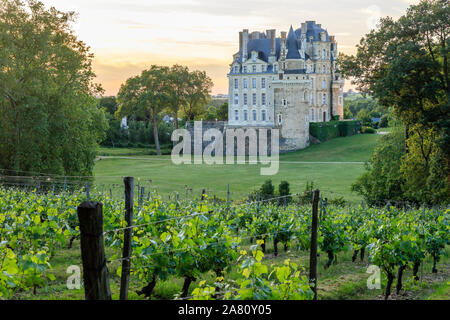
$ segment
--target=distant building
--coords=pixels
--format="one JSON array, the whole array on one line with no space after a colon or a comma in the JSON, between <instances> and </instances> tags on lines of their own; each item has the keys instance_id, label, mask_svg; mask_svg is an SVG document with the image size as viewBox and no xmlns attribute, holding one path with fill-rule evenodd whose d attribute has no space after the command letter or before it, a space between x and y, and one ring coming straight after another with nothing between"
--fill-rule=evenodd
<instances>
[{"instance_id":1,"label":"distant building","mask_svg":"<svg viewBox=\"0 0 450 320\"><path fill-rule=\"evenodd\" d=\"M230 66L228 103L229 107L229 119L227 127L253 127L276 128L280 129L281 151L287 151L301 149L309 146L309 123L330 121L332 117L337 115L343 120L343 93L344 81L336 71L336 59L338 55L337 43L334 36L329 36L327 31L313 21L307 21L295 30L291 27L288 33L282 31L280 37L276 38L276 30L272 29L265 32L250 32L246 29L239 33L239 51L233 55L233 61Z\"/></svg>"},{"instance_id":2,"label":"distant building","mask_svg":"<svg viewBox=\"0 0 450 320\"><path fill-rule=\"evenodd\" d=\"M120 127L123 129L128 130L129 128L127 124L127 117L123 117L121 121L121 123Z\"/></svg>"}]
</instances>

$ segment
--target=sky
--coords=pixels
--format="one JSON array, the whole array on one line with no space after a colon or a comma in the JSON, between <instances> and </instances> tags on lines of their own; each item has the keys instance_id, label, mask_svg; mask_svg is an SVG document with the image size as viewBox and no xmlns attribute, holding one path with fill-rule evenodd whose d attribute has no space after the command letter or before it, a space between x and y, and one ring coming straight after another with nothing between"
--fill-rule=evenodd
<instances>
[{"instance_id":1,"label":"sky","mask_svg":"<svg viewBox=\"0 0 450 320\"><path fill-rule=\"evenodd\" d=\"M354 54L359 41L376 23L380 17L387 16L397 18L404 14L409 5L418 3L420 0L318 0L314 1L286 0L154 0L40 0L48 7L52 6L62 11L75 11L78 16L73 28L80 39L90 46L95 56L93 63L94 70L97 76L96 82L100 83L105 91L105 95L116 95L122 83L128 78L136 75L153 64L167 65L180 64L188 66L192 70L205 70L215 83L211 94L226 94L228 90L227 74L233 55L239 48L239 31L246 29L263 32L268 29L276 29L278 38L281 31L288 31L291 24L295 29L308 20L316 21L332 35L336 36L339 51L349 54ZM347 81L347 90L352 85Z\"/></svg>"}]
</instances>

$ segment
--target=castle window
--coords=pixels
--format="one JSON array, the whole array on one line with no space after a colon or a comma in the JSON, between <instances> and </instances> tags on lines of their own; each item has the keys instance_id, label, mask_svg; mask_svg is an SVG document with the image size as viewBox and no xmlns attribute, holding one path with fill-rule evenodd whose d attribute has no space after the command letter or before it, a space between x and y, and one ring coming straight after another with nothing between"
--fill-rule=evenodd
<instances>
[{"instance_id":1,"label":"castle window","mask_svg":"<svg viewBox=\"0 0 450 320\"><path fill-rule=\"evenodd\" d=\"M256 93L253 93L252 96L252 104L255 105L256 105Z\"/></svg>"},{"instance_id":2,"label":"castle window","mask_svg":"<svg viewBox=\"0 0 450 320\"><path fill-rule=\"evenodd\" d=\"M267 79L263 78L261 80L261 88L263 88L263 90L266 86L266 80Z\"/></svg>"},{"instance_id":3,"label":"castle window","mask_svg":"<svg viewBox=\"0 0 450 320\"><path fill-rule=\"evenodd\" d=\"M322 73L326 73L326 69L324 64L322 67Z\"/></svg>"},{"instance_id":4,"label":"castle window","mask_svg":"<svg viewBox=\"0 0 450 320\"><path fill-rule=\"evenodd\" d=\"M310 121L313 122L314 120L314 110L312 107L310 110Z\"/></svg>"},{"instance_id":5,"label":"castle window","mask_svg":"<svg viewBox=\"0 0 450 320\"><path fill-rule=\"evenodd\" d=\"M245 78L243 80L243 87L246 89L248 86L248 80L249 79Z\"/></svg>"},{"instance_id":6,"label":"castle window","mask_svg":"<svg viewBox=\"0 0 450 320\"><path fill-rule=\"evenodd\" d=\"M256 65L253 65L252 68L252 72L255 73L256 73Z\"/></svg>"},{"instance_id":7,"label":"castle window","mask_svg":"<svg viewBox=\"0 0 450 320\"><path fill-rule=\"evenodd\" d=\"M261 98L262 103L261 101L262 106L263 105L266 105L266 94L264 93L262 93Z\"/></svg>"},{"instance_id":8,"label":"castle window","mask_svg":"<svg viewBox=\"0 0 450 320\"><path fill-rule=\"evenodd\" d=\"M324 93L322 97L322 103L325 104L326 104L326 99L327 95Z\"/></svg>"},{"instance_id":9,"label":"castle window","mask_svg":"<svg viewBox=\"0 0 450 320\"><path fill-rule=\"evenodd\" d=\"M255 89L256 89L256 78L252 78L252 88Z\"/></svg>"},{"instance_id":10,"label":"castle window","mask_svg":"<svg viewBox=\"0 0 450 320\"><path fill-rule=\"evenodd\" d=\"M282 123L282 114L278 114L278 124L281 125Z\"/></svg>"},{"instance_id":11,"label":"castle window","mask_svg":"<svg viewBox=\"0 0 450 320\"><path fill-rule=\"evenodd\" d=\"M323 49L322 53L322 57L325 61L326 57L326 51L327 50Z\"/></svg>"},{"instance_id":12,"label":"castle window","mask_svg":"<svg viewBox=\"0 0 450 320\"><path fill-rule=\"evenodd\" d=\"M254 110L252 111L253 117L253 121L257 121L257 114L256 110Z\"/></svg>"},{"instance_id":13,"label":"castle window","mask_svg":"<svg viewBox=\"0 0 450 320\"><path fill-rule=\"evenodd\" d=\"M244 110L244 121L248 121L248 111L246 110Z\"/></svg>"},{"instance_id":14,"label":"castle window","mask_svg":"<svg viewBox=\"0 0 450 320\"><path fill-rule=\"evenodd\" d=\"M304 93L304 101L308 101L308 93L306 90Z\"/></svg>"},{"instance_id":15,"label":"castle window","mask_svg":"<svg viewBox=\"0 0 450 320\"><path fill-rule=\"evenodd\" d=\"M314 79L311 79L310 86L312 90L314 87Z\"/></svg>"},{"instance_id":16,"label":"castle window","mask_svg":"<svg viewBox=\"0 0 450 320\"><path fill-rule=\"evenodd\" d=\"M264 110L263 109L261 113L262 119L262 121L266 121L266 111Z\"/></svg>"},{"instance_id":17,"label":"castle window","mask_svg":"<svg viewBox=\"0 0 450 320\"><path fill-rule=\"evenodd\" d=\"M326 81L324 80L322 80L322 89L326 89Z\"/></svg>"},{"instance_id":18,"label":"castle window","mask_svg":"<svg viewBox=\"0 0 450 320\"><path fill-rule=\"evenodd\" d=\"M234 79L234 88L237 89L238 89L238 79Z\"/></svg>"},{"instance_id":19,"label":"castle window","mask_svg":"<svg viewBox=\"0 0 450 320\"><path fill-rule=\"evenodd\" d=\"M278 67L275 63L273 66L274 73L275 72L279 71L278 70Z\"/></svg>"},{"instance_id":20,"label":"castle window","mask_svg":"<svg viewBox=\"0 0 450 320\"><path fill-rule=\"evenodd\" d=\"M247 73L247 68L245 65L243 68L243 73Z\"/></svg>"},{"instance_id":21,"label":"castle window","mask_svg":"<svg viewBox=\"0 0 450 320\"><path fill-rule=\"evenodd\" d=\"M243 100L244 105L247 105L247 93L244 93L243 95L243 99L244 101Z\"/></svg>"},{"instance_id":22,"label":"castle window","mask_svg":"<svg viewBox=\"0 0 450 320\"><path fill-rule=\"evenodd\" d=\"M239 121L239 111L237 110L235 110L235 121Z\"/></svg>"},{"instance_id":23,"label":"castle window","mask_svg":"<svg viewBox=\"0 0 450 320\"><path fill-rule=\"evenodd\" d=\"M234 94L234 104L237 105L238 105L239 101L238 94L236 94L238 93Z\"/></svg>"},{"instance_id":24,"label":"castle window","mask_svg":"<svg viewBox=\"0 0 450 320\"><path fill-rule=\"evenodd\" d=\"M313 105L314 105L314 94L311 94L310 97L310 104Z\"/></svg>"},{"instance_id":25,"label":"castle window","mask_svg":"<svg viewBox=\"0 0 450 320\"><path fill-rule=\"evenodd\" d=\"M285 106L287 105L287 100L286 99L282 99L282 105Z\"/></svg>"}]
</instances>

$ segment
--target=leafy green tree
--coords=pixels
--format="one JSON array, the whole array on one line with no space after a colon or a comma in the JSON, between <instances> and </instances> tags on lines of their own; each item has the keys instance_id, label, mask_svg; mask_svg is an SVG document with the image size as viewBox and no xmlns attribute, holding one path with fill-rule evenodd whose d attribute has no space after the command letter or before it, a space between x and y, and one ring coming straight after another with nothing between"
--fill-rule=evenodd
<instances>
[{"instance_id":1,"label":"leafy green tree","mask_svg":"<svg viewBox=\"0 0 450 320\"><path fill-rule=\"evenodd\" d=\"M396 21L389 17L381 19L380 26L361 39L356 56L341 55L339 59L341 71L344 75L355 78L353 83L358 85L358 89L373 96L383 105L392 107L394 115L403 122L405 129L405 145L403 149L406 156L405 161L415 158L414 163L426 163L424 169L430 170L428 157L432 154L444 154L446 165L440 167L444 172L437 176L449 176L450 142L450 84L448 70L448 52L450 28L449 20L450 8L448 1L442 0L423 0L417 5L411 6L404 15ZM404 166L403 174L410 177L416 176L415 169ZM440 150L431 150L424 152L429 148L439 148ZM423 181L423 179L409 179L409 181ZM431 137L435 141L430 141L423 136ZM414 152L414 155L408 156L408 152ZM422 182L416 188L423 186ZM415 157L421 157L420 161Z\"/></svg>"},{"instance_id":2,"label":"leafy green tree","mask_svg":"<svg viewBox=\"0 0 450 320\"><path fill-rule=\"evenodd\" d=\"M187 89L190 75L189 70L187 67L179 65L174 65L169 69L168 82L168 101L169 111L173 114L175 123L175 129L178 129L179 125L178 122L179 112L182 106L186 104L186 100L188 91Z\"/></svg>"},{"instance_id":3,"label":"leafy green tree","mask_svg":"<svg viewBox=\"0 0 450 320\"><path fill-rule=\"evenodd\" d=\"M118 108L118 106L117 101L115 96L109 96L105 97L102 97L98 99L99 107L102 108L108 113L112 115L114 115Z\"/></svg>"},{"instance_id":4,"label":"leafy green tree","mask_svg":"<svg viewBox=\"0 0 450 320\"><path fill-rule=\"evenodd\" d=\"M189 73L188 81L186 85L186 102L183 106L183 111L187 121L189 121L202 112L204 107L207 103L210 98L210 92L213 85L212 80L207 76L206 72L196 70Z\"/></svg>"},{"instance_id":5,"label":"leafy green tree","mask_svg":"<svg viewBox=\"0 0 450 320\"><path fill-rule=\"evenodd\" d=\"M358 193L364 197L368 204L373 205L389 200L401 200L405 197L403 192L405 183L405 179L400 171L402 163L403 149L405 137L402 129L395 128L391 133L380 138L380 143L375 149L370 161L366 165L366 172L361 175L352 186L352 190Z\"/></svg>"},{"instance_id":6,"label":"leafy green tree","mask_svg":"<svg viewBox=\"0 0 450 320\"><path fill-rule=\"evenodd\" d=\"M151 65L150 69L142 71L141 75L127 79L125 83L121 87L118 94L119 108L115 115L118 117L134 115L152 123L155 143L157 154L161 156L161 151L159 142L157 122L163 108L170 101L168 76L169 74L169 68L155 65Z\"/></svg>"},{"instance_id":7,"label":"leafy green tree","mask_svg":"<svg viewBox=\"0 0 450 320\"><path fill-rule=\"evenodd\" d=\"M216 112L217 112L217 119L223 121L228 121L228 102L224 102L226 103L221 104L219 108L218 108Z\"/></svg>"},{"instance_id":8,"label":"leafy green tree","mask_svg":"<svg viewBox=\"0 0 450 320\"><path fill-rule=\"evenodd\" d=\"M107 126L104 111L98 108L94 95L101 95L101 87L93 82L95 75L92 70L92 54L84 43L77 39L70 25L74 20L75 12L61 12L53 8L46 10L43 3L36 1L0 0L0 167L19 171L29 171L70 175L91 175L98 144L103 139Z\"/></svg>"}]
</instances>

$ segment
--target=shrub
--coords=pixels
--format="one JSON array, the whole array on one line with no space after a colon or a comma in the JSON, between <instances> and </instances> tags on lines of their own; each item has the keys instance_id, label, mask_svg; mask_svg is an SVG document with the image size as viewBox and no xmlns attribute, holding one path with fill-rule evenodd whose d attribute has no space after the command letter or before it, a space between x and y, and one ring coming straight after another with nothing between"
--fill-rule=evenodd
<instances>
[{"instance_id":1,"label":"shrub","mask_svg":"<svg viewBox=\"0 0 450 320\"><path fill-rule=\"evenodd\" d=\"M260 193L261 200L265 200L269 199L274 198L275 192L275 190L271 180L270 179L265 181L261 188Z\"/></svg>"},{"instance_id":2,"label":"shrub","mask_svg":"<svg viewBox=\"0 0 450 320\"><path fill-rule=\"evenodd\" d=\"M376 130L373 128L364 126L363 128L362 126L361 133L372 134L376 133Z\"/></svg>"}]
</instances>

